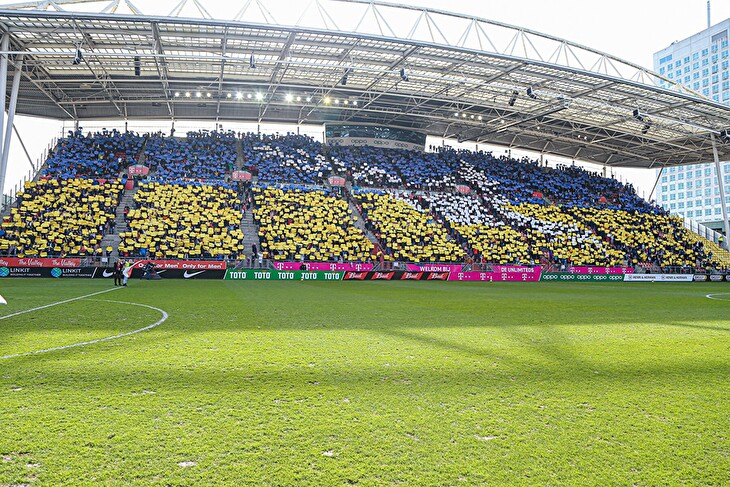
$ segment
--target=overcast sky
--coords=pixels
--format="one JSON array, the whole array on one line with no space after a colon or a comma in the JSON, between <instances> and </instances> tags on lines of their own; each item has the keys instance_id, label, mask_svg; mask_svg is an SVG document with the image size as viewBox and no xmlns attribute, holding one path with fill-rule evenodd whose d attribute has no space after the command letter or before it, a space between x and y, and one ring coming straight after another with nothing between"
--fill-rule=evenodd
<instances>
[{"instance_id":1,"label":"overcast sky","mask_svg":"<svg viewBox=\"0 0 730 487\"><path fill-rule=\"evenodd\" d=\"M605 52L651 69L654 52L669 46L674 41L686 38L707 27L707 0L614 0L610 1L550 0L448 0L401 0L396 2L467 14L527 28L562 38ZM59 134L59 124L20 117L16 124L34 160L39 157L51 138ZM6 182L6 192L29 170L29 164L17 141L12 146L9 172ZM244 5L244 1L218 0L200 0L214 17L229 18ZM155 2L132 0L144 13L152 15L167 15L180 0L159 0ZM623 178L628 178L648 196L654 177L654 171L622 171ZM713 0L712 5L712 25L730 18L730 0ZM291 5L307 4L312 0L292 0ZM261 0L266 5L281 5L282 1L268 2ZM287 9L271 14L285 16ZM186 11L194 8L191 0ZM338 10L337 15L347 15Z\"/></svg>"}]
</instances>

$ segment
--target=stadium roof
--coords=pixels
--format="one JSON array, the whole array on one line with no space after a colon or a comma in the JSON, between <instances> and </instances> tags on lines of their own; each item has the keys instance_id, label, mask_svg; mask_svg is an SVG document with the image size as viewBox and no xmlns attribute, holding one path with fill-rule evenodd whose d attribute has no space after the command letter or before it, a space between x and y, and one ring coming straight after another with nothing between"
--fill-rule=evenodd
<instances>
[{"instance_id":1,"label":"stadium roof","mask_svg":"<svg viewBox=\"0 0 730 487\"><path fill-rule=\"evenodd\" d=\"M711 134L717 136L720 159L730 159L730 143L720 134L730 127L730 109L639 66L570 41L489 20L430 9L369 0L314 0L283 4L282 0L246 0L239 11L224 12L225 20L214 19L205 0L182 0L169 15L145 15L130 1L48 0L0 5L0 28L10 33L10 77L23 60L17 113L73 120L116 119L230 120L275 123L366 123L417 130L430 135L531 150L613 166L652 167L713 161ZM73 63L78 49L84 58Z\"/></svg>"}]
</instances>

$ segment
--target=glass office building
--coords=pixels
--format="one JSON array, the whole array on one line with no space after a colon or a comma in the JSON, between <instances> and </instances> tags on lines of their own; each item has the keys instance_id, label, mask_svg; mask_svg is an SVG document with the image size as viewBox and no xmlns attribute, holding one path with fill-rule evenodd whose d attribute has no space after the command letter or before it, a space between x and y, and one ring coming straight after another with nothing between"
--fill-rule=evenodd
<instances>
[{"instance_id":1,"label":"glass office building","mask_svg":"<svg viewBox=\"0 0 730 487\"><path fill-rule=\"evenodd\" d=\"M730 18L686 39L674 42L668 47L654 54L654 70L661 75L716 102L730 105L730 48L729 44ZM722 229L722 214L720 193L714 164L708 164L665 168L655 191L657 203L674 214L687 217L718 230ZM726 199L725 203L730 213L730 163L721 163ZM661 86L666 86L667 82L661 82Z\"/></svg>"}]
</instances>

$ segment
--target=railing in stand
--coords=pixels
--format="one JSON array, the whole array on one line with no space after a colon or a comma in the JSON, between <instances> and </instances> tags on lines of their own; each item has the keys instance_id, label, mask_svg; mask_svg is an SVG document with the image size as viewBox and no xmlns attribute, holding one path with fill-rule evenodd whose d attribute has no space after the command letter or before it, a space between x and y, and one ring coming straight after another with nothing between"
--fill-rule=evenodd
<instances>
[{"instance_id":1,"label":"railing in stand","mask_svg":"<svg viewBox=\"0 0 730 487\"><path fill-rule=\"evenodd\" d=\"M706 239L719 244L719 238L724 235L714 230L694 220L685 217L683 220L684 227Z\"/></svg>"}]
</instances>

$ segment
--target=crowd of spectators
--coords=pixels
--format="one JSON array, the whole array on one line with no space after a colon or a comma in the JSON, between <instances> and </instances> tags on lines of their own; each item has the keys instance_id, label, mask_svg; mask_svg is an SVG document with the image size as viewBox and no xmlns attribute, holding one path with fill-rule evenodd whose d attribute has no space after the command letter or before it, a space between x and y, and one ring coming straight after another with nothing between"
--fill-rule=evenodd
<instances>
[{"instance_id":1,"label":"crowd of spectators","mask_svg":"<svg viewBox=\"0 0 730 487\"><path fill-rule=\"evenodd\" d=\"M323 152L322 144L305 135L298 135L289 133L285 135L270 135L247 133L242 135L241 141L243 154L243 166L258 177L260 181L270 183L297 183L310 184L319 183L333 172L333 167L337 170L342 171L344 166L329 162Z\"/></svg>"},{"instance_id":2,"label":"crowd of spectators","mask_svg":"<svg viewBox=\"0 0 730 487\"><path fill-rule=\"evenodd\" d=\"M219 185L223 183L227 176L234 169L237 155L235 146L237 138L236 132L231 131L201 131L197 132L188 132L186 138L182 139L157 135L150 137L145 148L145 163L155 171L155 180L168 183L175 182L185 183L190 181L205 182Z\"/></svg>"},{"instance_id":3,"label":"crowd of spectators","mask_svg":"<svg viewBox=\"0 0 730 487\"><path fill-rule=\"evenodd\" d=\"M112 226L123 185L117 181L101 183L93 179L45 179L37 182L27 182L24 190L19 196L16 207L12 209L10 216L4 218L0 234L0 250L1 254L23 257L101 256L104 251L101 246L102 239Z\"/></svg>"},{"instance_id":4,"label":"crowd of spectators","mask_svg":"<svg viewBox=\"0 0 730 487\"><path fill-rule=\"evenodd\" d=\"M347 202L336 197L334 190L314 189L298 185L283 185L279 187L270 186L263 188L257 187L253 189L255 202L254 219L258 223L261 247L267 258L278 260L317 261L340 261L361 262L373 259L373 244L355 224L355 220Z\"/></svg>"},{"instance_id":5,"label":"crowd of spectators","mask_svg":"<svg viewBox=\"0 0 730 487\"><path fill-rule=\"evenodd\" d=\"M168 258L193 259L197 258L238 259L244 256L243 235L239 225L242 217L241 205L236 192L222 186L190 183L184 184L166 184L151 182L140 186L134 198L134 206L126 215L130 231L120 233L121 241L119 248L120 255L155 259Z\"/></svg>"},{"instance_id":6,"label":"crowd of spectators","mask_svg":"<svg viewBox=\"0 0 730 487\"><path fill-rule=\"evenodd\" d=\"M355 197L368 227L383 245L384 259L399 261L426 262L460 262L464 260L464 249L448 235L447 229L430 215L417 209L415 205L405 200L383 192L362 190L355 193Z\"/></svg>"},{"instance_id":7,"label":"crowd of spectators","mask_svg":"<svg viewBox=\"0 0 730 487\"><path fill-rule=\"evenodd\" d=\"M682 226L680 221L675 217L660 214L640 213L621 210L574 207L566 210L568 214L572 215L588 224L595 234L623 254L632 266L646 263L660 267L674 266L681 267L702 267L714 265L712 256L705 252L703 244L697 245L697 240L690 237L690 232Z\"/></svg>"},{"instance_id":8,"label":"crowd of spectators","mask_svg":"<svg viewBox=\"0 0 730 487\"><path fill-rule=\"evenodd\" d=\"M51 150L46 161L46 166L42 172L41 176L66 179L77 178L91 178L100 179L117 178L122 170L131 164L135 164L144 144L145 138L133 132L121 132L115 129L83 134L83 129L79 128L75 131L69 131L68 137L60 139L55 149Z\"/></svg>"}]
</instances>

